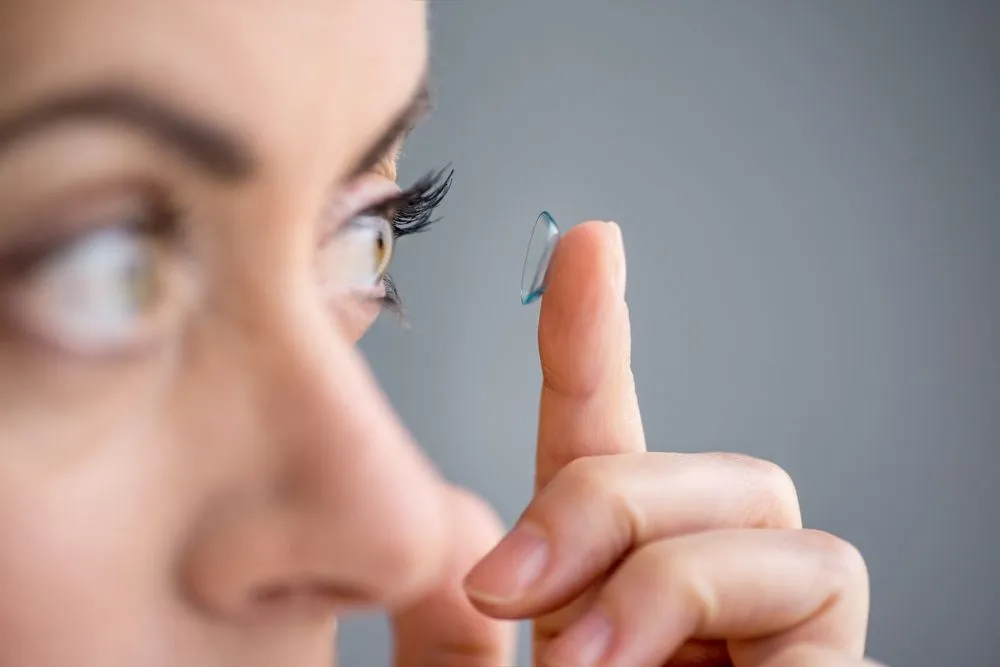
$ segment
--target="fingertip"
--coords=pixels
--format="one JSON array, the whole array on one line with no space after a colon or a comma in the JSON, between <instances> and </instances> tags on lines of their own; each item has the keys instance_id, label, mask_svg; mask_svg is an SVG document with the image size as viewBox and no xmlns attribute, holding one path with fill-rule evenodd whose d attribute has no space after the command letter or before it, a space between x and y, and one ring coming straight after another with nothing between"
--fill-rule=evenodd
<instances>
[{"instance_id":1,"label":"fingertip","mask_svg":"<svg viewBox=\"0 0 1000 667\"><path fill-rule=\"evenodd\" d=\"M542 305L539 323L539 345L542 364L549 384L568 394L583 395L590 393L601 383L608 356L619 349L618 341L622 328L614 323L628 318L623 299L625 274L619 229L616 224L590 220L573 228L561 240L550 265L549 284Z\"/></svg>"},{"instance_id":2,"label":"fingertip","mask_svg":"<svg viewBox=\"0 0 1000 667\"><path fill-rule=\"evenodd\" d=\"M601 307L624 296L626 272L623 238L620 226L616 222L588 221L569 230L558 245L550 266L549 283L543 303L543 312L557 310L553 305L560 306L564 303L577 310L585 310L587 306Z\"/></svg>"},{"instance_id":3,"label":"fingertip","mask_svg":"<svg viewBox=\"0 0 1000 667\"><path fill-rule=\"evenodd\" d=\"M623 234L620 226L615 222L612 221L607 223L610 227L613 238L611 242L614 266L614 285L616 294L621 298L625 296L627 277L627 265L625 253Z\"/></svg>"},{"instance_id":4,"label":"fingertip","mask_svg":"<svg viewBox=\"0 0 1000 667\"><path fill-rule=\"evenodd\" d=\"M551 554L549 540L542 529L527 521L521 521L493 550L474 567L463 582L464 591L479 607L493 610L520 605L533 589L542 578L548 566Z\"/></svg>"},{"instance_id":5,"label":"fingertip","mask_svg":"<svg viewBox=\"0 0 1000 667\"><path fill-rule=\"evenodd\" d=\"M552 289L560 287L560 278L574 277L573 283L577 284L590 275L596 274L609 275L614 263L614 251L619 243L620 228L616 224L602 221L588 221L571 228L562 238L557 246L558 252L553 256L548 297Z\"/></svg>"}]
</instances>

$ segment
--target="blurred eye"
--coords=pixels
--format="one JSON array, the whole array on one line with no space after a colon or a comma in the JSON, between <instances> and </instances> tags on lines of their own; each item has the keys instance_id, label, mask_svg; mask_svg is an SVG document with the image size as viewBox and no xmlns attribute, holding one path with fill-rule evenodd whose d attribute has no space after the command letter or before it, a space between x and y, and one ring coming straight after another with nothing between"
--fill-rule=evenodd
<instances>
[{"instance_id":1,"label":"blurred eye","mask_svg":"<svg viewBox=\"0 0 1000 667\"><path fill-rule=\"evenodd\" d=\"M110 227L88 233L48 254L17 279L11 300L5 305L12 308L11 314L33 333L60 347L86 354L115 352L144 342L163 304L165 292L165 266L158 240L150 232L126 227Z\"/></svg>"}]
</instances>

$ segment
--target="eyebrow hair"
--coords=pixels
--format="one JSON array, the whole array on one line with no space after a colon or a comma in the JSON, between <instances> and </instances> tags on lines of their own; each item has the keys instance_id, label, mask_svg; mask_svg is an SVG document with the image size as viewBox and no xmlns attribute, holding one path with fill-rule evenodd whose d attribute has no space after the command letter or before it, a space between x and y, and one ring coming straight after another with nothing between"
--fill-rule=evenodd
<instances>
[{"instance_id":1,"label":"eyebrow hair","mask_svg":"<svg viewBox=\"0 0 1000 667\"><path fill-rule=\"evenodd\" d=\"M45 100L10 118L0 120L0 157L14 143L59 122L86 119L110 119L128 123L179 149L188 157L222 180L231 181L247 180L256 170L257 161L250 148L224 129L206 121L188 116L133 89L117 86L106 86L72 93ZM397 142L404 140L432 107L426 72L413 96L380 136L350 170L348 180L372 170Z\"/></svg>"},{"instance_id":2,"label":"eyebrow hair","mask_svg":"<svg viewBox=\"0 0 1000 667\"><path fill-rule=\"evenodd\" d=\"M382 134L368 149L349 171L346 180L352 180L374 169L396 143L404 141L415 128L418 123L429 113L432 107L432 102L427 74L425 72L413 96L387 127Z\"/></svg>"},{"instance_id":3,"label":"eyebrow hair","mask_svg":"<svg viewBox=\"0 0 1000 667\"><path fill-rule=\"evenodd\" d=\"M42 101L10 118L0 120L0 155L14 143L42 130L65 121L104 119L121 121L134 126L179 149L187 156L221 179L229 181L246 180L255 171L256 161L250 148L222 128L205 121L188 116L136 90L119 86L107 86L87 90L77 91Z\"/></svg>"}]
</instances>

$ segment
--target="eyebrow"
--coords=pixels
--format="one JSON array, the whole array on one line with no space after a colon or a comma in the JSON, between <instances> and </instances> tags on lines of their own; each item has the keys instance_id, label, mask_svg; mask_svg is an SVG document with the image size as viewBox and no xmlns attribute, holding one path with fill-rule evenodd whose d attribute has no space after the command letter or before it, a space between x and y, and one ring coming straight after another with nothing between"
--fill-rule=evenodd
<instances>
[{"instance_id":1,"label":"eyebrow","mask_svg":"<svg viewBox=\"0 0 1000 667\"><path fill-rule=\"evenodd\" d=\"M224 180L235 181L247 179L255 171L256 161L250 149L227 131L210 123L184 114L138 91L125 87L110 86L74 92L42 101L12 117L0 121L0 155L14 143L62 122L82 120L108 120L119 121L133 126L176 148L211 173Z\"/></svg>"},{"instance_id":2,"label":"eyebrow","mask_svg":"<svg viewBox=\"0 0 1000 667\"><path fill-rule=\"evenodd\" d=\"M225 129L210 122L187 115L134 89L110 86L71 93L40 102L10 118L0 119L0 156L15 143L61 122L80 120L115 120L131 125L178 149L187 157L215 176L226 181L241 181L250 178L257 169L258 161L249 147ZM349 171L349 180L373 169L398 141L404 140L432 107L426 75L421 78L415 93L378 138Z\"/></svg>"}]
</instances>

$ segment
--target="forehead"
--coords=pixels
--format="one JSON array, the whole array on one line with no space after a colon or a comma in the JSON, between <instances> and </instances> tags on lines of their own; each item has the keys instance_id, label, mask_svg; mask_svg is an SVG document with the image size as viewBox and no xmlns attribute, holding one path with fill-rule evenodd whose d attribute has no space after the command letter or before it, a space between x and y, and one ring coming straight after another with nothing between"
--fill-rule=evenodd
<instances>
[{"instance_id":1,"label":"forehead","mask_svg":"<svg viewBox=\"0 0 1000 667\"><path fill-rule=\"evenodd\" d=\"M351 147L378 134L381 127L411 96L426 66L426 4L418 0L82 0L8 0L0 3L0 115L53 93L107 83L132 85L224 123L253 143L278 170L336 154L350 160Z\"/></svg>"}]
</instances>

